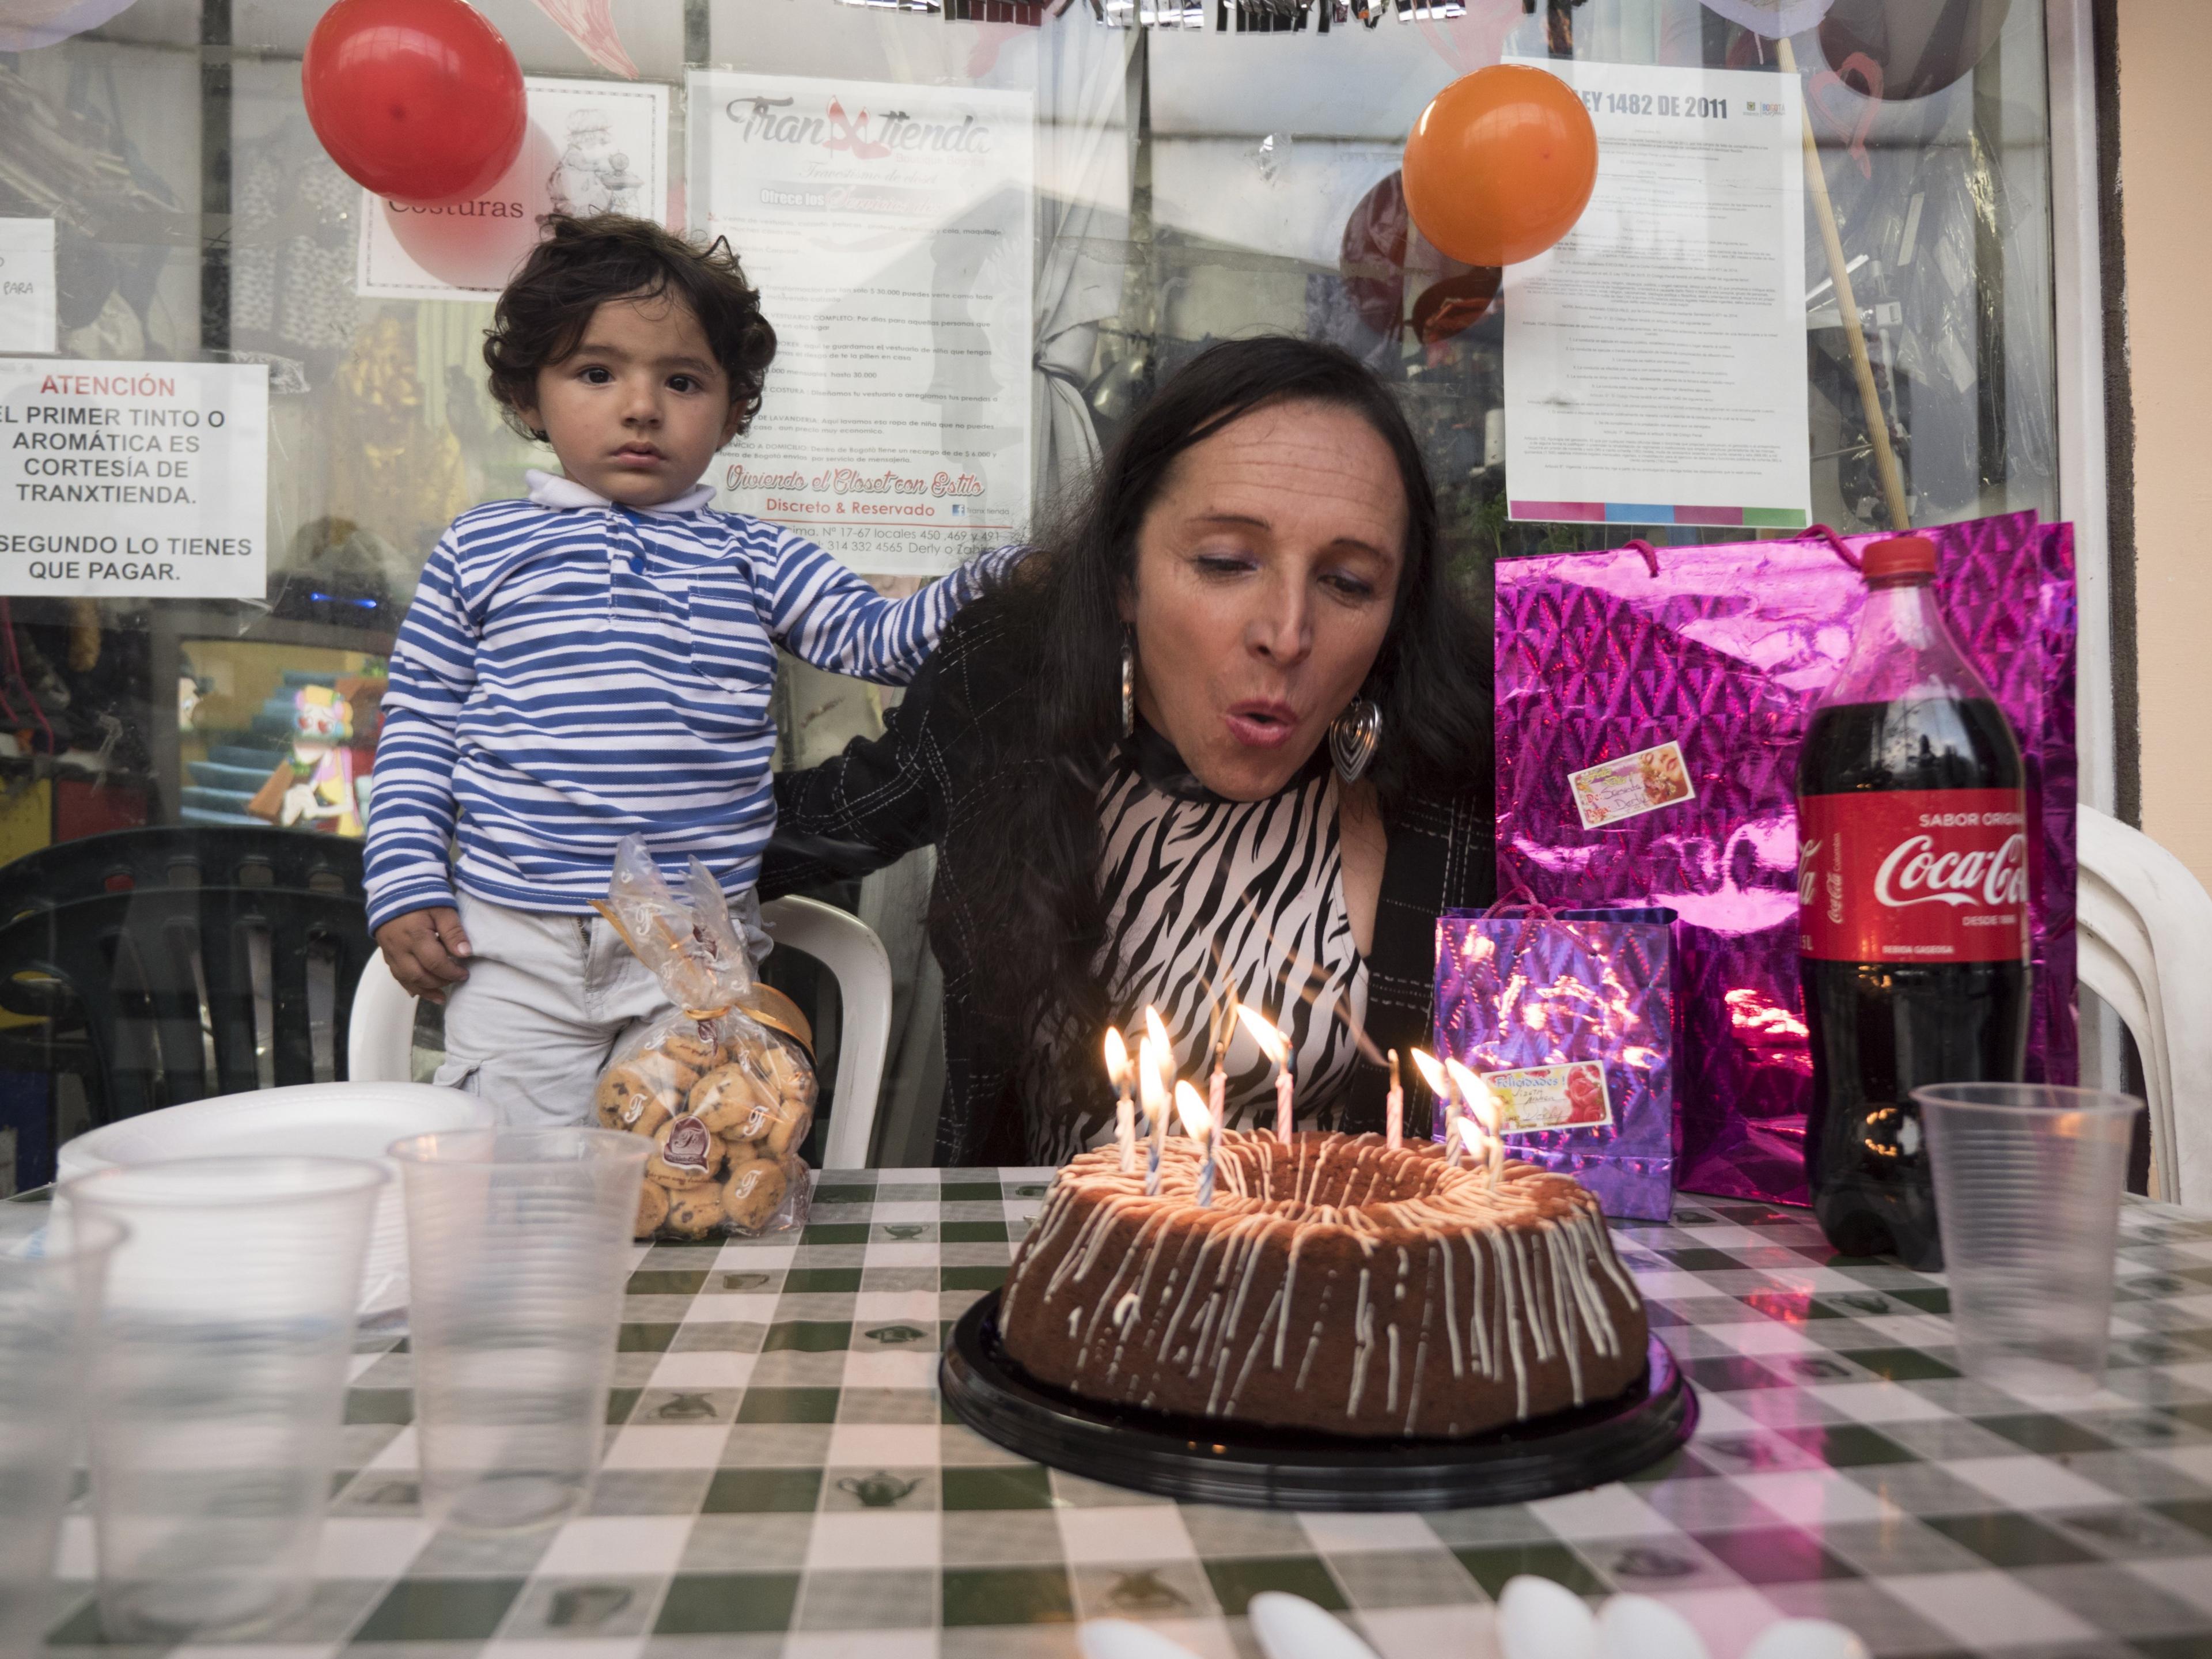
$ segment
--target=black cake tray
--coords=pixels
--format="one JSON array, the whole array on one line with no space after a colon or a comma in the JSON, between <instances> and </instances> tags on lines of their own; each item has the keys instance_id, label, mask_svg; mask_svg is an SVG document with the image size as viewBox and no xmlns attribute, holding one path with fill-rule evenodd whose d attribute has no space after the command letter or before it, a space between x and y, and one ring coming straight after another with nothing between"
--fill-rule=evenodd
<instances>
[{"instance_id":1,"label":"black cake tray","mask_svg":"<svg viewBox=\"0 0 2212 1659\"><path fill-rule=\"evenodd\" d=\"M1033 1461L1100 1481L1183 1501L1269 1509L1346 1511L1457 1509L1526 1502L1621 1480L1662 1459L1689 1439L1698 1415L1695 1395L1664 1342L1650 1336L1646 1370L1623 1395L1483 1434L1457 1438L1364 1438L1225 1422L1098 1404L1030 1378L1001 1347L996 1320L1000 1292L994 1291L969 1308L949 1336L939 1370L943 1396L962 1419L986 1438Z\"/></svg>"}]
</instances>

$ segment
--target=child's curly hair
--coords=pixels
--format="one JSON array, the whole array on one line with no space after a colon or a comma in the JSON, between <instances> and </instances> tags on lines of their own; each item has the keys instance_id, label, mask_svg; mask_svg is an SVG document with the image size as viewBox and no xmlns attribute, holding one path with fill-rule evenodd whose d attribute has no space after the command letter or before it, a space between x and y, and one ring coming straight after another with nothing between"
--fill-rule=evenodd
<instances>
[{"instance_id":1,"label":"child's curly hair","mask_svg":"<svg viewBox=\"0 0 2212 1659\"><path fill-rule=\"evenodd\" d=\"M546 434L526 425L520 410L536 403L538 371L574 352L599 305L611 300L673 295L695 314L730 383L731 407L739 415L738 431L749 427L760 405L765 375L777 349L776 333L760 311L758 292L748 284L738 258L724 239L704 249L649 221L618 214L580 217L552 214L541 222L548 233L501 294L483 347L491 392L514 430L543 442Z\"/></svg>"}]
</instances>

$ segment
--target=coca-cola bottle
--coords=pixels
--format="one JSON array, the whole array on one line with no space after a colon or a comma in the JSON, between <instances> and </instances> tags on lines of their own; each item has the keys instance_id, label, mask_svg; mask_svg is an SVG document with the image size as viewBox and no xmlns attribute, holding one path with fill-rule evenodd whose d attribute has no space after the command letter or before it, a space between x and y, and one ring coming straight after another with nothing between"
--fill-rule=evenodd
<instances>
[{"instance_id":1,"label":"coca-cola bottle","mask_svg":"<svg viewBox=\"0 0 2212 1659\"><path fill-rule=\"evenodd\" d=\"M1940 1082L2021 1079L2029 1020L2028 906L2030 843L2021 751L2004 715L1953 640L1935 600L1936 546L1927 538L1903 537L1871 544L1862 562L1869 595L1849 659L1815 709L1797 769L1802 979L1813 1061L1813 1101L1805 1131L1808 1172L1816 1215L1831 1244L1849 1255L1892 1251L1916 1269L1942 1265L1929 1162L1911 1091Z\"/></svg>"}]
</instances>

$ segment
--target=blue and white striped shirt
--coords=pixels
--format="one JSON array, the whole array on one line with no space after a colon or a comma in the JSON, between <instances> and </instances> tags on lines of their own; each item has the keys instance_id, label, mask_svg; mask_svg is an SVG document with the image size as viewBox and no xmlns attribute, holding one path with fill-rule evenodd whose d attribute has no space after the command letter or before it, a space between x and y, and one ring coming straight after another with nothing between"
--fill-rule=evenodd
<instances>
[{"instance_id":1,"label":"blue and white striped shirt","mask_svg":"<svg viewBox=\"0 0 2212 1659\"><path fill-rule=\"evenodd\" d=\"M753 884L775 819L771 702L777 644L825 670L903 685L923 663L948 620L1013 549L985 556L905 600L890 601L809 540L763 520L706 510L704 486L660 509L620 509L570 481L532 474L532 499L478 507L457 517L428 561L392 655L372 793L366 881L371 929L410 911L454 903L454 883L474 896L518 909L584 915L607 888L617 842L639 833L672 877L696 854L733 896Z\"/></svg>"}]
</instances>

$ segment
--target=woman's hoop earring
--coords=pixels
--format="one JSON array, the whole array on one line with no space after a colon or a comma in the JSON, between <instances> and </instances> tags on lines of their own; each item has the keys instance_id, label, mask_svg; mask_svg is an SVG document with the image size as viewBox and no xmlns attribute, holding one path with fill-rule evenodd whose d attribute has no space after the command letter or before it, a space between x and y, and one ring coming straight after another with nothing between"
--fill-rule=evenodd
<instances>
[{"instance_id":1,"label":"woman's hoop earring","mask_svg":"<svg viewBox=\"0 0 2212 1659\"><path fill-rule=\"evenodd\" d=\"M1134 696L1134 680L1135 665L1133 631L1125 630L1121 662L1121 708L1122 737L1127 738L1133 735L1135 714Z\"/></svg>"},{"instance_id":2,"label":"woman's hoop earring","mask_svg":"<svg viewBox=\"0 0 2212 1659\"><path fill-rule=\"evenodd\" d=\"M1360 780L1371 763L1379 745L1382 720L1378 704L1362 696L1348 704L1331 723L1328 733L1334 767L1343 783L1349 785Z\"/></svg>"}]
</instances>

